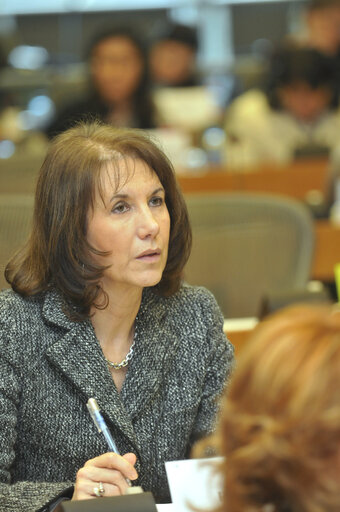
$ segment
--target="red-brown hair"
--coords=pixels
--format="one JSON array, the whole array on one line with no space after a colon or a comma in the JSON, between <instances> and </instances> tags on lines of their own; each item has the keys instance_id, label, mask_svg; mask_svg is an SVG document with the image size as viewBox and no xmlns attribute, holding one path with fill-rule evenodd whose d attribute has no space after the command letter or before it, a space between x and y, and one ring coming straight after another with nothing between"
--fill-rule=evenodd
<instances>
[{"instance_id":1,"label":"red-brown hair","mask_svg":"<svg viewBox=\"0 0 340 512\"><path fill-rule=\"evenodd\" d=\"M219 512L265 512L304 512L339 511L340 504L340 309L328 306L299 305L291 307L274 315L259 326L242 352L221 405L221 414L216 438L220 453L226 457L221 470L224 476L224 503Z\"/></svg>"}]
</instances>

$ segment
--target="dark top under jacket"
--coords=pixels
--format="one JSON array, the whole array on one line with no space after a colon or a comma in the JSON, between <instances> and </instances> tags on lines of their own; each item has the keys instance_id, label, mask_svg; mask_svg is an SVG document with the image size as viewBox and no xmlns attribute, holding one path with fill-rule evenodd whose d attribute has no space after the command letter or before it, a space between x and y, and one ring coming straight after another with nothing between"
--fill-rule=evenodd
<instances>
[{"instance_id":1,"label":"dark top under jacket","mask_svg":"<svg viewBox=\"0 0 340 512\"><path fill-rule=\"evenodd\" d=\"M45 130L47 136L51 138L72 127L80 122L92 122L96 120L109 124L108 115L109 117L109 106L95 94L62 108L57 114L55 119L51 123ZM143 103L134 108L128 127L142 129L151 129L155 128L155 108L153 102L148 97L143 99Z\"/></svg>"},{"instance_id":2,"label":"dark top under jacket","mask_svg":"<svg viewBox=\"0 0 340 512\"><path fill-rule=\"evenodd\" d=\"M121 453L134 452L137 456L138 485L152 492L157 502L170 501L164 465L164 461L187 458L194 440L213 430L217 408L217 401L233 363L233 348L222 333L223 318L214 298L207 290L184 285L179 292L168 298L159 297L149 289L144 290L136 327L137 333L135 349L121 392L118 393L90 321L74 322L63 312L63 301L57 292L52 290L35 297L23 298L9 289L0 293L0 512L30 512L47 509L58 494L74 483L77 470L88 460L108 451L104 437L99 434L90 417L86 405L88 398L95 396Z\"/></svg>"}]
</instances>

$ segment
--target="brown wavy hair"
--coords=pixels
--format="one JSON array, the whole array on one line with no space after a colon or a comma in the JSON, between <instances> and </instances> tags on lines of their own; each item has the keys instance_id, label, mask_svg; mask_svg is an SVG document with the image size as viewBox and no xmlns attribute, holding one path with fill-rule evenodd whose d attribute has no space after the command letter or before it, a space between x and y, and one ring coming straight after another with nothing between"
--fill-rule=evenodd
<instances>
[{"instance_id":1,"label":"brown wavy hair","mask_svg":"<svg viewBox=\"0 0 340 512\"><path fill-rule=\"evenodd\" d=\"M340 309L328 306L297 305L277 313L258 326L241 355L222 403L219 425L215 440L225 460L221 469L224 476L224 503L219 512L336 512L340 508Z\"/></svg>"},{"instance_id":2,"label":"brown wavy hair","mask_svg":"<svg viewBox=\"0 0 340 512\"><path fill-rule=\"evenodd\" d=\"M93 208L95 191L101 191L101 174L109 166L115 168L115 188L120 188L121 178L119 168L122 158L129 160L129 172L133 173L132 160L140 159L156 173L165 190L165 198L171 221L168 257L161 281L154 287L154 291L162 295L170 295L178 291L181 281L183 268L189 256L191 247L191 231L185 202L178 186L172 165L157 144L147 135L140 130L118 129L97 122L80 124L60 134L51 143L39 174L36 189L32 230L28 242L9 262L5 271L6 278L14 290L23 296L35 295L52 287L60 291L68 303L72 304L72 316L79 320L88 317L92 305L99 307L106 307L108 299L100 285L100 280L106 267L94 264L93 254L108 254L97 251L89 245L86 238L87 228L87 216L89 209Z\"/></svg>"}]
</instances>

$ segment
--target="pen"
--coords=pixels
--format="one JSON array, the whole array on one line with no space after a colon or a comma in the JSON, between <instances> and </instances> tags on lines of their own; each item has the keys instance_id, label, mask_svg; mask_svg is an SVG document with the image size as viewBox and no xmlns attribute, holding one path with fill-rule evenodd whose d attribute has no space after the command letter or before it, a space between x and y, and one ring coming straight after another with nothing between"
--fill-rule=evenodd
<instances>
[{"instance_id":1,"label":"pen","mask_svg":"<svg viewBox=\"0 0 340 512\"><path fill-rule=\"evenodd\" d=\"M99 407L95 398L90 398L87 403L87 407L91 416L91 417L99 432L103 434L111 451L119 455L119 452L115 442L110 432L100 411ZM126 481L130 487L132 485L130 480L126 477Z\"/></svg>"}]
</instances>

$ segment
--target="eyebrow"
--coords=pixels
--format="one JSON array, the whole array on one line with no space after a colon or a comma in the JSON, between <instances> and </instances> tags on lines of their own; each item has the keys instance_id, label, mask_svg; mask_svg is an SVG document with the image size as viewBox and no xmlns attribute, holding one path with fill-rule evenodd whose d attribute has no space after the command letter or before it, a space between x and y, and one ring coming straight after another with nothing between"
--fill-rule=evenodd
<instances>
[{"instance_id":1,"label":"eyebrow","mask_svg":"<svg viewBox=\"0 0 340 512\"><path fill-rule=\"evenodd\" d=\"M113 195L110 200L110 203L117 199L125 199L129 198L129 194L124 194L118 193L114 195ZM151 196L156 194L160 192L164 192L165 195L165 191L164 187L158 187L158 188L151 192L150 195Z\"/></svg>"}]
</instances>

